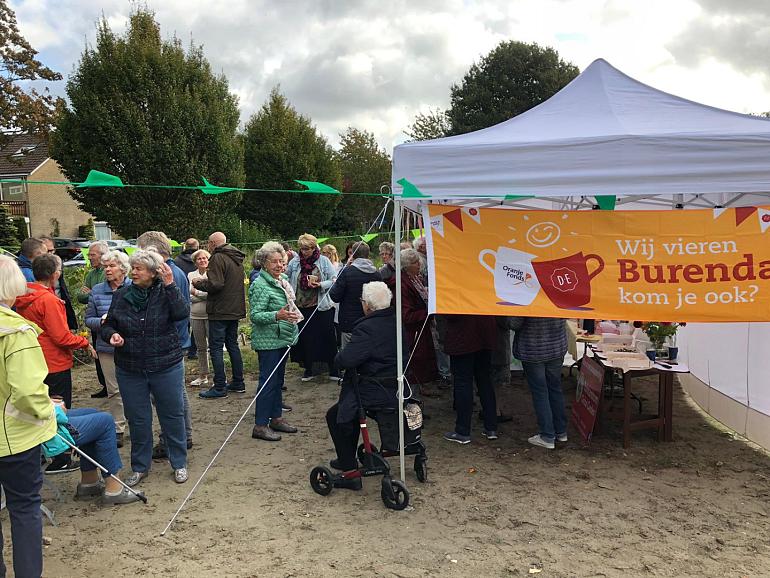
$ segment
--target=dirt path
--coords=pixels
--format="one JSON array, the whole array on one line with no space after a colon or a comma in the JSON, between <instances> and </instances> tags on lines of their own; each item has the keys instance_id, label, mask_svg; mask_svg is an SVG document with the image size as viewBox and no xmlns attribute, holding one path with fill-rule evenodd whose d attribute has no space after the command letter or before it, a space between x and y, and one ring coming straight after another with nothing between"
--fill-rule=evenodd
<instances>
[{"instance_id":1,"label":"dirt path","mask_svg":"<svg viewBox=\"0 0 770 578\"><path fill-rule=\"evenodd\" d=\"M770 505L770 458L710 423L685 398L677 384L675 397L674 444L658 444L648 432L635 434L631 450L623 451L617 431L596 439L588 450L573 440L552 452L530 447L525 439L536 430L529 396L520 379L502 393L502 406L515 420L500 427L501 439L491 443L477 434L469 446L457 446L440 438L454 424L449 392L425 405L431 417L424 432L429 454L429 483L419 484L408 460L407 481L414 509L395 513L383 507L378 479L365 479L363 492L336 490L328 498L315 495L308 484L309 469L334 457L324 420L325 409L336 399L337 386L325 381L301 385L297 371L288 372L286 400L296 409L289 417L301 432L274 445L250 439L252 416L247 417L167 536L159 534L251 399L245 393L222 400L200 400L191 387L195 446L190 455L190 483L174 485L167 462L155 462L150 477L141 484L151 503L109 508L71 500L79 474L57 476L51 481L63 490L64 502L47 501L55 509L59 527L44 526L53 543L45 549L46 576L324 576L530 576L548 577L585 576L765 576L770 574ZM76 405L96 405L87 396L96 389L93 368L76 370ZM129 444L121 452L127 465Z\"/></svg>"}]
</instances>

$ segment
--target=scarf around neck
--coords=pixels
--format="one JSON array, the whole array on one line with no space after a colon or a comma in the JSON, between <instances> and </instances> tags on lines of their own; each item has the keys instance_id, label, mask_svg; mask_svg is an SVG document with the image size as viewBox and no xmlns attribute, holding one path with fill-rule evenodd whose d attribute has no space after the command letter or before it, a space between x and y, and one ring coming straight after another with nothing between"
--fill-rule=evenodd
<instances>
[{"instance_id":1,"label":"scarf around neck","mask_svg":"<svg viewBox=\"0 0 770 578\"><path fill-rule=\"evenodd\" d=\"M300 251L300 274L299 285L301 289L306 290L311 289L308 283L308 275L312 274L316 263L320 256L320 252L317 246L315 247L312 253L305 259Z\"/></svg>"},{"instance_id":2,"label":"scarf around neck","mask_svg":"<svg viewBox=\"0 0 770 578\"><path fill-rule=\"evenodd\" d=\"M146 288L142 288L137 285L132 283L125 290L124 298L132 307L134 311L139 312L146 309L152 286Z\"/></svg>"}]
</instances>

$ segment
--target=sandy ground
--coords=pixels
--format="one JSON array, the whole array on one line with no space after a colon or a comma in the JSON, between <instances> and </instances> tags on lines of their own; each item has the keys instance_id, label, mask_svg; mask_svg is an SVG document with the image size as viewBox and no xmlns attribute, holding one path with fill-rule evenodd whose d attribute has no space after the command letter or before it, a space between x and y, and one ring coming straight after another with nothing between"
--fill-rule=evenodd
<instances>
[{"instance_id":1,"label":"sandy ground","mask_svg":"<svg viewBox=\"0 0 770 578\"><path fill-rule=\"evenodd\" d=\"M247 416L165 538L159 535L251 400L250 394L234 394L224 400L201 400L191 387L195 446L189 457L190 481L183 485L174 484L168 462L155 462L150 477L141 484L151 503L102 508L95 502L76 502L71 498L80 474L59 475L50 480L64 492L60 503L46 493L48 504L55 510L59 527L44 526L44 534L52 540L45 550L45 576L373 576L770 576L770 505L770 461L767 455L718 427L696 410L676 385L674 443L657 443L650 432L635 433L631 449L623 451L618 431L610 431L585 448L574 439L551 452L527 445L526 438L536 431L529 395L519 377L501 392L501 406L515 418L501 427L501 439L491 443L480 436L480 423L474 423L474 441L465 447L443 441L440 435L454 424L449 391L427 402L425 411L431 415L424 432L430 458L428 484L419 484L408 460L406 477L414 508L400 513L387 510L381 502L379 478L368 478L361 493L337 489L328 497L317 496L307 483L310 469L333 458L332 445L325 428L324 411L336 398L337 386L323 379L303 385L296 370L288 372L286 400L296 409L289 417L301 432L275 444L250 439L253 414ZM93 367L76 369L76 405L105 405L102 400L90 400L88 394L96 390ZM568 395L574 395L574 380L564 380ZM650 388L648 407L655 407L655 395ZM121 452L128 465L129 443ZM254 375L249 375L250 393L254 391Z\"/></svg>"}]
</instances>

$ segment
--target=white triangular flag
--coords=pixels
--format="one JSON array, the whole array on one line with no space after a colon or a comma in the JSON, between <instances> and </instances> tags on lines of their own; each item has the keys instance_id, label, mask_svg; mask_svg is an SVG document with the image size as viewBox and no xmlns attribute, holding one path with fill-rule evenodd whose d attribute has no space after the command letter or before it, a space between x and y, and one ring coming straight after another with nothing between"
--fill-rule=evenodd
<instances>
[{"instance_id":1,"label":"white triangular flag","mask_svg":"<svg viewBox=\"0 0 770 578\"><path fill-rule=\"evenodd\" d=\"M759 207L757 212L759 220L761 231L763 234L770 226L770 210L764 209Z\"/></svg>"},{"instance_id":2,"label":"white triangular flag","mask_svg":"<svg viewBox=\"0 0 770 578\"><path fill-rule=\"evenodd\" d=\"M431 217L430 221L432 229L439 233L440 236L444 237L444 219L443 215L438 215Z\"/></svg>"},{"instance_id":3,"label":"white triangular flag","mask_svg":"<svg viewBox=\"0 0 770 578\"><path fill-rule=\"evenodd\" d=\"M713 218L716 219L723 213L724 213L727 209L723 207L718 207L713 209Z\"/></svg>"},{"instance_id":4,"label":"white triangular flag","mask_svg":"<svg viewBox=\"0 0 770 578\"><path fill-rule=\"evenodd\" d=\"M479 209L474 207L463 207L462 210L464 213L474 220L480 225L480 217L481 217Z\"/></svg>"}]
</instances>

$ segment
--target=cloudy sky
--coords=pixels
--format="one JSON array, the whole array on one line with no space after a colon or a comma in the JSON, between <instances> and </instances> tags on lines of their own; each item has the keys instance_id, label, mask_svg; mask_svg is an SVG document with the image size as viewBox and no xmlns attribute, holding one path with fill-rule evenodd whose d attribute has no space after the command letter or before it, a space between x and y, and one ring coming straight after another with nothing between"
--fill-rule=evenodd
<instances>
[{"instance_id":1,"label":"cloudy sky","mask_svg":"<svg viewBox=\"0 0 770 578\"><path fill-rule=\"evenodd\" d=\"M163 37L175 36L201 44L214 69L227 75L231 90L239 96L243 122L263 104L271 88L278 85L298 111L310 117L333 145L347 125L369 130L388 151L404 139L403 131L419 111L448 107L450 84L460 81L470 65L506 39L533 42L552 47L582 70L600 56L626 73L652 86L696 101L741 112L770 111L770 66L766 60L770 43L770 3L763 0L505 0L271 0L145 0L148 7L155 11ZM115 32L124 31L133 4L127 0L11 0L22 33L40 51L43 62L67 75L73 70L86 43L94 40L96 21L104 14ZM64 93L63 82L55 92Z\"/></svg>"}]
</instances>

